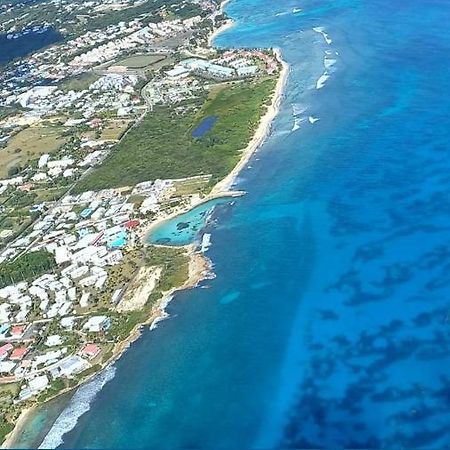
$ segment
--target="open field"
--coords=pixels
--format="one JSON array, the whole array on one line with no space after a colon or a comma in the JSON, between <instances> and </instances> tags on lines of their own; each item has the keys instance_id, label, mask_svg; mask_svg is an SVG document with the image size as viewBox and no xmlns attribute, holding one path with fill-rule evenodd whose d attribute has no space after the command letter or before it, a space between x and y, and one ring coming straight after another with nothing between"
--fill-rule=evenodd
<instances>
[{"instance_id":1,"label":"open field","mask_svg":"<svg viewBox=\"0 0 450 450\"><path fill-rule=\"evenodd\" d=\"M132 130L121 140L102 165L77 184L76 191L96 190L106 188L134 185L142 181L158 179L180 178L198 175L212 175L210 184L215 183L229 173L239 160L241 152L250 140L258 125L260 118L269 104L276 82L276 76L266 79L227 85L224 89L212 91L209 98L205 100L199 110L178 114L171 108L160 106L146 116L140 125ZM192 138L192 131L204 118L213 115L219 118L211 129L200 138Z\"/></svg>"},{"instance_id":2,"label":"open field","mask_svg":"<svg viewBox=\"0 0 450 450\"><path fill-rule=\"evenodd\" d=\"M131 120L123 120L117 119L119 120L114 120L110 121L102 131L100 139L103 140L118 140L127 129L129 127Z\"/></svg>"},{"instance_id":3,"label":"open field","mask_svg":"<svg viewBox=\"0 0 450 450\"><path fill-rule=\"evenodd\" d=\"M174 182L174 187L176 191L176 196L190 195L196 193L202 192L209 185L209 181L211 177L207 175L199 177L188 178L184 180Z\"/></svg>"},{"instance_id":4,"label":"open field","mask_svg":"<svg viewBox=\"0 0 450 450\"><path fill-rule=\"evenodd\" d=\"M116 66L125 66L129 69L143 69L160 61L165 60L166 56L162 54L144 54L142 55L134 55L123 59L116 62L111 65Z\"/></svg>"},{"instance_id":5,"label":"open field","mask_svg":"<svg viewBox=\"0 0 450 450\"><path fill-rule=\"evenodd\" d=\"M100 76L92 72L86 72L77 76L70 78L64 80L59 86L60 89L65 92L69 92L71 90L76 91L80 91L88 89L91 84L98 80Z\"/></svg>"},{"instance_id":6,"label":"open field","mask_svg":"<svg viewBox=\"0 0 450 450\"><path fill-rule=\"evenodd\" d=\"M9 396L13 398L17 395L20 389L19 383L10 383L8 384L4 384L0 385L0 399Z\"/></svg>"},{"instance_id":7,"label":"open field","mask_svg":"<svg viewBox=\"0 0 450 450\"><path fill-rule=\"evenodd\" d=\"M21 131L16 135L12 137L5 148L0 150L0 178L8 176L8 171L13 167L26 165L30 160L38 158L41 154L54 152L66 141L62 136L62 131L61 127L55 126L32 126Z\"/></svg>"},{"instance_id":8,"label":"open field","mask_svg":"<svg viewBox=\"0 0 450 450\"><path fill-rule=\"evenodd\" d=\"M58 200L67 190L67 188L66 187L60 188L55 188L51 187L53 188L36 189L32 191L37 197L36 202L49 202Z\"/></svg>"}]
</instances>

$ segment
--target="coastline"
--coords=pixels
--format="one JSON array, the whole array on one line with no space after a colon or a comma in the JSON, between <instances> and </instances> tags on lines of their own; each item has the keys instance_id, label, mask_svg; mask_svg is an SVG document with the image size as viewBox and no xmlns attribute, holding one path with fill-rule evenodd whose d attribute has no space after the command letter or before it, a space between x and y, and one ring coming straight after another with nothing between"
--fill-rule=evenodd
<instances>
[{"instance_id":1,"label":"coastline","mask_svg":"<svg viewBox=\"0 0 450 450\"><path fill-rule=\"evenodd\" d=\"M235 25L235 21L232 19L227 19L225 23L221 26L220 27L213 30L213 31L208 38L208 47L213 47L213 42L216 37L223 32L228 29L229 29ZM225 9L226 5L232 0L223 0L220 5L218 12L218 14L223 14L225 13Z\"/></svg>"},{"instance_id":2,"label":"coastline","mask_svg":"<svg viewBox=\"0 0 450 450\"><path fill-rule=\"evenodd\" d=\"M258 126L251 140L243 150L241 158L237 164L228 175L214 186L209 195L212 196L217 196L231 191L232 186L237 176L245 167L253 155L264 142L270 133L272 123L279 111L283 93L288 78L289 70L289 65L283 60L280 48L274 48L273 50L276 57L282 68L278 78L274 93L273 94L271 103L266 112L261 118Z\"/></svg>"},{"instance_id":3,"label":"coastline","mask_svg":"<svg viewBox=\"0 0 450 450\"><path fill-rule=\"evenodd\" d=\"M236 197L244 195L244 191L232 190L232 186L240 172L245 168L251 158L268 137L270 133L272 123L279 111L282 98L289 72L289 65L283 60L281 50L277 48L273 48L274 55L281 66L281 70L272 96L271 102L265 113L260 119L258 126L252 138L245 148L241 150L241 158L228 175L216 184L209 193L197 203L181 208L152 222L142 233L142 240L146 238L151 231L162 223L216 198L225 197ZM70 391L75 390L81 385L92 379L122 356L132 343L140 337L142 326L148 326L153 330L158 323L168 317L166 308L176 292L196 287L201 281L212 275L212 262L201 253L196 252L195 245L191 244L184 247L189 258L189 275L187 280L182 284L162 293L161 298L156 301L147 320L135 326L128 337L115 345L110 359L103 364L100 370L82 380L77 386L63 390L53 397L49 398L46 402ZM21 412L13 429L6 437L0 448L13 448L26 423L40 405L35 403ZM208 38L208 46L212 48L214 39L221 33L233 27L235 23L231 18L220 27L215 30ZM225 0L221 4L219 12L223 13L224 8L230 0Z\"/></svg>"}]
</instances>

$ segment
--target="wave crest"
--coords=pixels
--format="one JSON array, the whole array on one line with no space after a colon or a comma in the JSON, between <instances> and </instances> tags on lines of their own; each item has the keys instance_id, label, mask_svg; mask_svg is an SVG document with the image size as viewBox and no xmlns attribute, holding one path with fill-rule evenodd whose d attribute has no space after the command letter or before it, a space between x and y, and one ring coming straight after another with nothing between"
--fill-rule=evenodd
<instances>
[{"instance_id":1,"label":"wave crest","mask_svg":"<svg viewBox=\"0 0 450 450\"><path fill-rule=\"evenodd\" d=\"M63 436L75 427L80 417L89 410L92 402L96 396L107 382L113 379L115 375L116 369L111 366L98 374L95 378L79 387L67 406L58 417L50 430L39 447L39 449L48 448L55 448L63 444Z\"/></svg>"}]
</instances>

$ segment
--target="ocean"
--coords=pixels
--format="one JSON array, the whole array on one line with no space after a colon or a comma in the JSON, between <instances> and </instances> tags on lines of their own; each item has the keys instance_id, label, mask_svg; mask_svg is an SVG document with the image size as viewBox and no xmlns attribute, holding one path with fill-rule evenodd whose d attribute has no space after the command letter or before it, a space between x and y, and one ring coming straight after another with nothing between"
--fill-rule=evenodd
<instances>
[{"instance_id":1,"label":"ocean","mask_svg":"<svg viewBox=\"0 0 450 450\"><path fill-rule=\"evenodd\" d=\"M72 400L51 404L48 418L28 427L18 446L38 446L49 428L43 446L90 448L437 448L450 446L450 378L448 371L450 361L450 98L446 93L450 75L449 3L442 0L232 0L225 9L237 24L215 40L220 47L279 47L291 69L280 113L273 124L271 135L238 178L237 186L248 194L216 209L212 217L210 257L217 277L200 288L178 294L168 307L170 318L143 333L109 372L103 374L87 389L81 388ZM55 422L57 408L64 411Z\"/></svg>"}]
</instances>

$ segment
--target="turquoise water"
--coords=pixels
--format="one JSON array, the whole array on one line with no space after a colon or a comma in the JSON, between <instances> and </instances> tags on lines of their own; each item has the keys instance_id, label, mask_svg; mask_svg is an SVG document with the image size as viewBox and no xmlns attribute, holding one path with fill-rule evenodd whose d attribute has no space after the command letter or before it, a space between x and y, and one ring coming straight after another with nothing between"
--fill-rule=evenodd
<instances>
[{"instance_id":1,"label":"turquoise water","mask_svg":"<svg viewBox=\"0 0 450 450\"><path fill-rule=\"evenodd\" d=\"M278 0L231 0L226 9L238 25L217 38L221 46L279 46L291 67L289 82L271 136L239 178L239 188L249 192L231 208L224 207L215 215L210 256L217 278L207 281L211 288L180 293L168 307L171 318L140 338L115 365L115 376L88 400L90 410L79 408L80 398L70 401L72 422L57 419L45 443L64 447L139 448L441 448L450 446L450 382L448 371L450 360L450 172L450 98L446 93L450 77L449 3L441 0ZM332 41L329 45L315 27L322 27Z\"/></svg>"},{"instance_id":2,"label":"turquoise water","mask_svg":"<svg viewBox=\"0 0 450 450\"><path fill-rule=\"evenodd\" d=\"M198 126L192 131L192 135L195 139L201 137L209 131L214 125L218 119L218 117L216 116L209 116L205 118L204 118Z\"/></svg>"},{"instance_id":3,"label":"turquoise water","mask_svg":"<svg viewBox=\"0 0 450 450\"><path fill-rule=\"evenodd\" d=\"M173 245L177 246L190 244L198 240L200 233L206 226L211 214L216 206L230 202L230 198L219 198L201 204L185 213L163 222L157 227L153 229L147 238L147 241L152 244L167 245Z\"/></svg>"}]
</instances>

